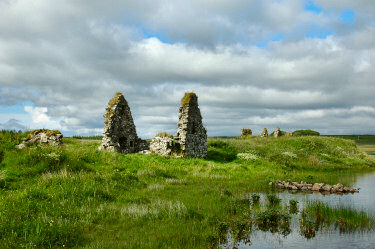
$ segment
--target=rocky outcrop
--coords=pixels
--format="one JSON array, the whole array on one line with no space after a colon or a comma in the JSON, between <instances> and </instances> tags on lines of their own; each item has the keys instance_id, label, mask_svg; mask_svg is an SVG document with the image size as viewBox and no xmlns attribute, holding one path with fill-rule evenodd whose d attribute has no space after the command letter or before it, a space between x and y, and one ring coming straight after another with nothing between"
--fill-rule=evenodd
<instances>
[{"instance_id":1,"label":"rocky outcrop","mask_svg":"<svg viewBox=\"0 0 375 249\"><path fill-rule=\"evenodd\" d=\"M21 149L25 148L27 146L35 144L48 145L59 146L63 145L63 144L62 140L63 136L60 131L56 130L41 129L37 129L27 133L27 136L22 143L16 146L16 148Z\"/></svg>"},{"instance_id":2,"label":"rocky outcrop","mask_svg":"<svg viewBox=\"0 0 375 249\"><path fill-rule=\"evenodd\" d=\"M248 136L252 136L252 130L248 128L245 128L241 129L241 136L244 137Z\"/></svg>"},{"instance_id":3,"label":"rocky outcrop","mask_svg":"<svg viewBox=\"0 0 375 249\"><path fill-rule=\"evenodd\" d=\"M198 98L195 93L185 93L184 97L182 98L181 103L179 110L179 114L178 129L175 135L175 141L176 145L180 147L179 152L180 156L199 157L205 157L207 154L207 134L205 127L203 126L201 113L198 104Z\"/></svg>"},{"instance_id":4,"label":"rocky outcrop","mask_svg":"<svg viewBox=\"0 0 375 249\"><path fill-rule=\"evenodd\" d=\"M141 139L137 136L136 129L129 106L122 93L118 93L109 101L104 118L104 136L100 145L99 150L104 150L117 152L122 153L134 153L145 150L149 150L149 144L145 141Z\"/></svg>"},{"instance_id":5,"label":"rocky outcrop","mask_svg":"<svg viewBox=\"0 0 375 249\"><path fill-rule=\"evenodd\" d=\"M279 138L277 137L281 136L281 132L279 127L277 127L274 132L273 134L274 138Z\"/></svg>"},{"instance_id":6,"label":"rocky outcrop","mask_svg":"<svg viewBox=\"0 0 375 249\"><path fill-rule=\"evenodd\" d=\"M266 128L265 127L260 135L260 137L268 137L268 132Z\"/></svg>"},{"instance_id":7,"label":"rocky outcrop","mask_svg":"<svg viewBox=\"0 0 375 249\"><path fill-rule=\"evenodd\" d=\"M274 186L281 189L294 190L309 191L320 192L341 193L352 193L359 192L359 189L352 188L346 187L339 183L335 185L332 186L328 184L322 183L307 183L302 181L300 182L293 182L289 180L284 181L278 180L274 181L276 182L270 182L269 184L270 186Z\"/></svg>"}]
</instances>

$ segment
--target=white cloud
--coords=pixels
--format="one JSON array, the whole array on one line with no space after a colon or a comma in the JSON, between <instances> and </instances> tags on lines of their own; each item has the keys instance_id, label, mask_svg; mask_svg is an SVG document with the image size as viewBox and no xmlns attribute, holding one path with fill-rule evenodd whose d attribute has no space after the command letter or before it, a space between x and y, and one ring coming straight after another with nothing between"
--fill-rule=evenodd
<instances>
[{"instance_id":1,"label":"white cloud","mask_svg":"<svg viewBox=\"0 0 375 249\"><path fill-rule=\"evenodd\" d=\"M60 129L62 129L62 128L58 121L56 120L51 119L47 114L48 108L46 107L39 107L25 106L24 109L31 117L32 122L29 124L33 127L38 128Z\"/></svg>"},{"instance_id":2,"label":"white cloud","mask_svg":"<svg viewBox=\"0 0 375 249\"><path fill-rule=\"evenodd\" d=\"M0 105L15 105L22 101L31 101L36 107L26 107L30 121L18 119L27 126L44 126L63 129L68 132L96 133L103 128L103 114L109 99L118 91L123 92L130 105L139 133L149 137L165 128L169 132L175 131L179 101L185 91L197 91L204 120L210 135L238 134L240 128L253 125L258 130L264 125L276 126L283 124L293 127L319 128L331 132L336 132L335 127L342 126L346 129L353 127L358 131L375 132L369 121L373 121L373 113L361 109L375 107L373 95L375 67L375 26L373 16L374 1L315 1L324 11L318 14L304 10L303 1L296 0L247 1L243 0L225 1L198 0L156 1L147 0L133 1L89 1L57 0L52 3L45 0L0 1ZM311 24L333 32L325 39L309 39L304 36L310 31ZM340 12L346 8L354 9L356 21L351 27L340 22ZM276 42L270 41L278 34L283 34L284 40ZM265 48L259 48L253 44L269 42ZM5 123L12 114L6 114ZM353 118L342 119L345 114ZM353 110L335 112L331 110Z\"/></svg>"}]
</instances>

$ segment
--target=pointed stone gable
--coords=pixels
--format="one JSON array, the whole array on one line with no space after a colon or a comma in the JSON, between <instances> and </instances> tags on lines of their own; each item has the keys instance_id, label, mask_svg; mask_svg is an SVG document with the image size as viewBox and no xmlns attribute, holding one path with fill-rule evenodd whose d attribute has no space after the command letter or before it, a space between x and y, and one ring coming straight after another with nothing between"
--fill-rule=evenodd
<instances>
[{"instance_id":1,"label":"pointed stone gable","mask_svg":"<svg viewBox=\"0 0 375 249\"><path fill-rule=\"evenodd\" d=\"M140 139L137 135L136 130L130 109L127 102L122 94L118 92L109 102L104 117L104 136L102 140L102 144L100 145L99 150L115 151L121 153L134 153L142 150L147 149L147 142Z\"/></svg>"},{"instance_id":2,"label":"pointed stone gable","mask_svg":"<svg viewBox=\"0 0 375 249\"><path fill-rule=\"evenodd\" d=\"M202 122L202 118L198 104L198 98L195 93L185 93L185 96L182 98L181 103L179 110L179 114L178 129L175 136L176 143L180 144L180 149L182 156L199 157L205 157L207 154L207 137L206 130Z\"/></svg>"}]
</instances>

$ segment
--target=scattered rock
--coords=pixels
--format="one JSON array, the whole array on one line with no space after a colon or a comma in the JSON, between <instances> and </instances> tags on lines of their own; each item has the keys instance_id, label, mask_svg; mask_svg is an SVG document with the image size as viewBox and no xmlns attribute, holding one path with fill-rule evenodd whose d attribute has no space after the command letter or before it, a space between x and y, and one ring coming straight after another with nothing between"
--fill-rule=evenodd
<instances>
[{"instance_id":1,"label":"scattered rock","mask_svg":"<svg viewBox=\"0 0 375 249\"><path fill-rule=\"evenodd\" d=\"M20 144L15 146L15 148L20 149L22 149L26 147L25 144L26 143L22 143Z\"/></svg>"},{"instance_id":2,"label":"scattered rock","mask_svg":"<svg viewBox=\"0 0 375 249\"><path fill-rule=\"evenodd\" d=\"M293 182L288 179L287 181L276 180L274 183L272 182L269 183L270 186L275 186L282 189L297 190L307 191L310 190L316 192L329 193L327 192L340 194L345 193L352 193L359 192L359 189L352 188L346 187L339 183L335 185L332 186L328 184L320 183L308 183L301 181L300 183L296 182Z\"/></svg>"},{"instance_id":3,"label":"scattered rock","mask_svg":"<svg viewBox=\"0 0 375 249\"><path fill-rule=\"evenodd\" d=\"M60 131L56 130L41 129L37 129L27 133L27 137L21 144L14 146L18 149L22 149L26 147L27 146L35 144L40 144L58 146L64 145L63 144L62 140L63 136Z\"/></svg>"},{"instance_id":4,"label":"scattered rock","mask_svg":"<svg viewBox=\"0 0 375 249\"><path fill-rule=\"evenodd\" d=\"M268 137L268 132L266 128L265 127L260 135L260 137Z\"/></svg>"},{"instance_id":5,"label":"scattered rock","mask_svg":"<svg viewBox=\"0 0 375 249\"><path fill-rule=\"evenodd\" d=\"M129 106L122 93L117 92L109 102L104 115L104 136L100 145L99 150L104 150L117 152L122 153L135 153L141 151L148 150L149 146L148 142L141 139L137 136L136 129Z\"/></svg>"}]
</instances>

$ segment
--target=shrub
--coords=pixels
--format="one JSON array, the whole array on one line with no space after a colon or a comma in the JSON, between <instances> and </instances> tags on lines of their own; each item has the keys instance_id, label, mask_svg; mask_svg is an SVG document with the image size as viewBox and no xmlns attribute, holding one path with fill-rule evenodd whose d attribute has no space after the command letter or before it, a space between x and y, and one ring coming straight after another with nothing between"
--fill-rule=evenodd
<instances>
[{"instance_id":1,"label":"shrub","mask_svg":"<svg viewBox=\"0 0 375 249\"><path fill-rule=\"evenodd\" d=\"M319 136L320 134L319 132L311 130L297 130L293 132L292 135L295 136Z\"/></svg>"}]
</instances>

